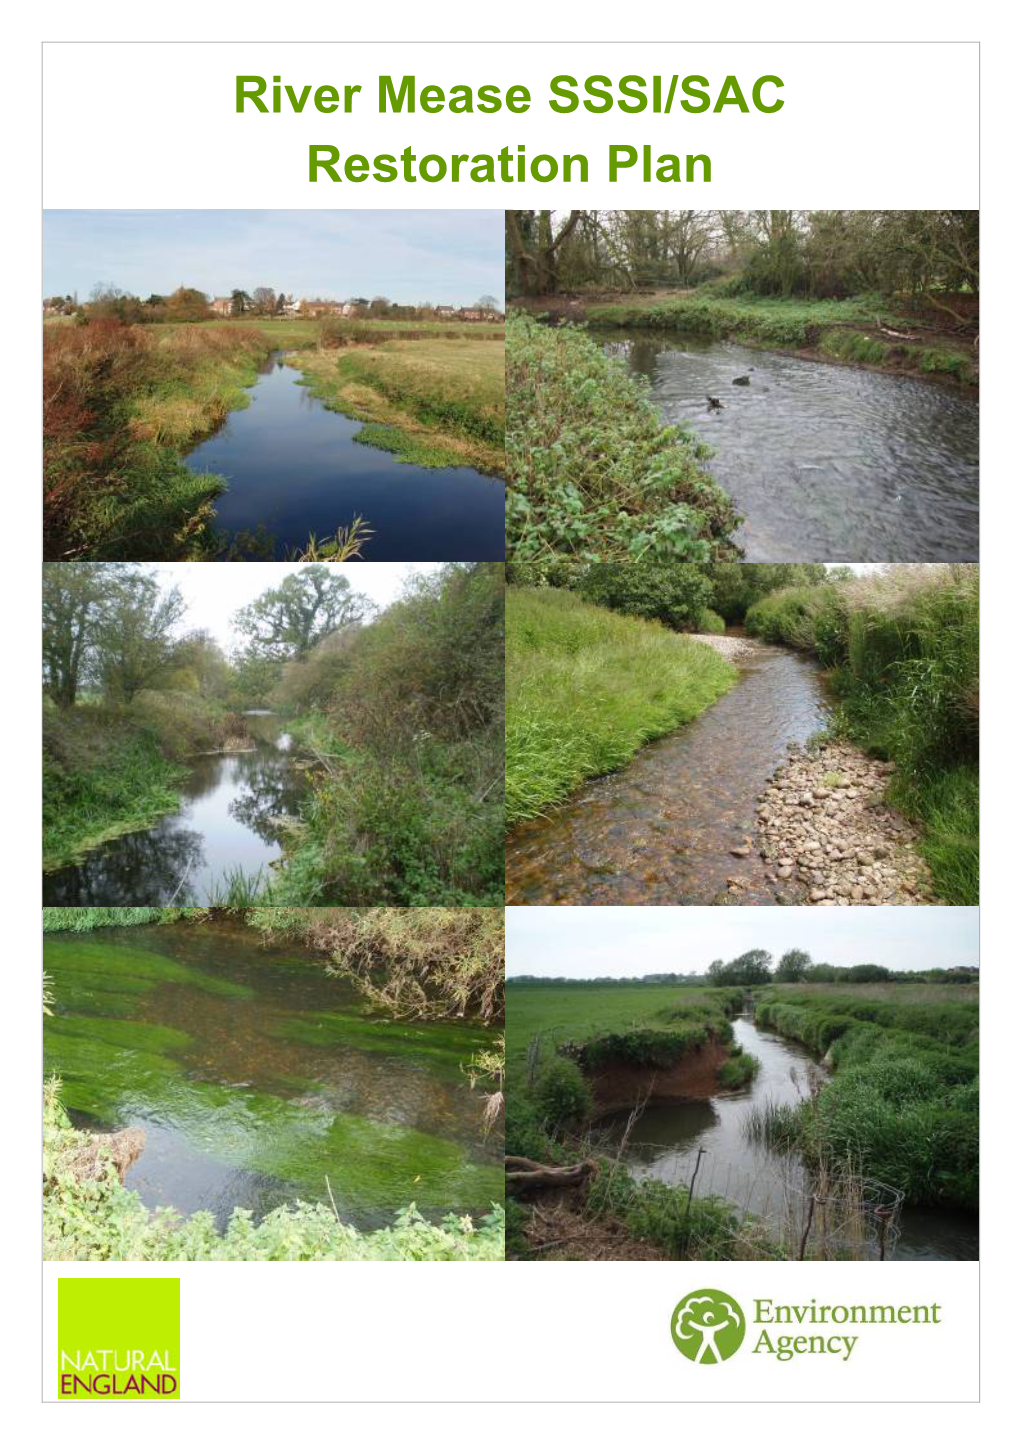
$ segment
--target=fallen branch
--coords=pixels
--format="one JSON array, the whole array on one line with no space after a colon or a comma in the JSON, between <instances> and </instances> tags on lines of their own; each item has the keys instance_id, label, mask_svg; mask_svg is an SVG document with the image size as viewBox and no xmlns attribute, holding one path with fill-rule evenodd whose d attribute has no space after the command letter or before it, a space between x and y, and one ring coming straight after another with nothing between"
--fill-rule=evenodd
<instances>
[{"instance_id":1,"label":"fallen branch","mask_svg":"<svg viewBox=\"0 0 1020 1443\"><path fill-rule=\"evenodd\" d=\"M527 1158L509 1155L504 1158L506 1187L509 1192L521 1192L533 1187L564 1187L580 1185L594 1173L596 1166L594 1159L588 1158L576 1164L565 1166L554 1166L542 1164Z\"/></svg>"}]
</instances>

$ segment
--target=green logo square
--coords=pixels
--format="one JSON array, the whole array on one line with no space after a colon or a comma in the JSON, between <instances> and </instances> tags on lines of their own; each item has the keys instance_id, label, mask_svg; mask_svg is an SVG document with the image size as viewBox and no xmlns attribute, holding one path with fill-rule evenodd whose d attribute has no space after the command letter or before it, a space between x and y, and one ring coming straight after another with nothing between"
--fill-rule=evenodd
<instances>
[{"instance_id":1,"label":"green logo square","mask_svg":"<svg viewBox=\"0 0 1020 1443\"><path fill-rule=\"evenodd\" d=\"M58 1399L177 1399L180 1395L180 1283L178 1278L75 1277L58 1279Z\"/></svg>"}]
</instances>

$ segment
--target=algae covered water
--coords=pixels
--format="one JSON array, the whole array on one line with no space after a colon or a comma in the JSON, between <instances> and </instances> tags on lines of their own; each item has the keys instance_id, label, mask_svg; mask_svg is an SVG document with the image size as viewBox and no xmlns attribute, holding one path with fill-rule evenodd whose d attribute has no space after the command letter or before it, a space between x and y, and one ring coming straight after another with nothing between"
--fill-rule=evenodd
<instances>
[{"instance_id":1,"label":"algae covered water","mask_svg":"<svg viewBox=\"0 0 1020 1443\"><path fill-rule=\"evenodd\" d=\"M302 1201L335 1205L342 1220L364 1229L388 1225L412 1201L434 1220L449 1213L482 1215L504 1196L500 1138L485 1137L482 1121L484 1096L470 1088L463 1066L487 1038L484 1031L465 1024L392 1021L365 1008L350 985L327 975L320 961L297 947L263 946L254 931L211 922L47 935L43 963L52 981L55 1014L44 1021L44 1073L61 1078L61 1098L77 1126L101 1132L136 1124L145 1130L146 1148L124 1179L148 1207L171 1206L184 1214L207 1208L222 1228L236 1207L250 1209L256 1222L276 1206Z\"/></svg>"}]
</instances>

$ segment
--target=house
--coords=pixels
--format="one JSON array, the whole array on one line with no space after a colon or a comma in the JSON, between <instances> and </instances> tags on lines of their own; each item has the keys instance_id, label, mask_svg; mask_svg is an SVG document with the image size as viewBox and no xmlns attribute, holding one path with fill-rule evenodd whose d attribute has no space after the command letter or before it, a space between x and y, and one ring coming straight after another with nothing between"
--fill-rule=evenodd
<instances>
[{"instance_id":1,"label":"house","mask_svg":"<svg viewBox=\"0 0 1020 1443\"><path fill-rule=\"evenodd\" d=\"M214 297L210 303L210 309L216 316L230 316L232 313L232 297Z\"/></svg>"},{"instance_id":2,"label":"house","mask_svg":"<svg viewBox=\"0 0 1020 1443\"><path fill-rule=\"evenodd\" d=\"M435 316L439 318L454 318L456 314L455 308L451 306L439 306L435 308Z\"/></svg>"}]
</instances>

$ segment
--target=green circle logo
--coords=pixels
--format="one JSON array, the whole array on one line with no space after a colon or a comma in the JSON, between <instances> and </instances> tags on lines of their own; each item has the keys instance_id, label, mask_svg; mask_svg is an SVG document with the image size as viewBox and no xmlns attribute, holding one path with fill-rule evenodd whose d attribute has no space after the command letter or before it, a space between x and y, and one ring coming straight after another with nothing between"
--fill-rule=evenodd
<instances>
[{"instance_id":1,"label":"green circle logo","mask_svg":"<svg viewBox=\"0 0 1020 1443\"><path fill-rule=\"evenodd\" d=\"M672 1338L679 1351L692 1362L703 1364L717 1364L730 1358L739 1348L745 1336L746 1327L744 1315L738 1303L724 1292L711 1289L702 1289L684 1296L674 1311L671 1322Z\"/></svg>"}]
</instances>

